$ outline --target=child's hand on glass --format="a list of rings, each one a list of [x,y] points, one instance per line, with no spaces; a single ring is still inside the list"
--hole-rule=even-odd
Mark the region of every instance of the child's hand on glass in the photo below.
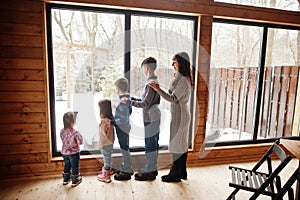
[[[127,103],[128,99],[127,97],[123,97],[120,99],[120,103],[125,104]]]
[[[108,118],[101,118],[101,124],[106,123],[104,124],[110,125],[111,123],[110,124],[110,119]]]

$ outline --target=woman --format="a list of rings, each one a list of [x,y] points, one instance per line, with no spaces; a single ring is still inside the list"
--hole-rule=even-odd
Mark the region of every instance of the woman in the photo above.
[[[190,113],[188,104],[191,92],[192,86],[192,79],[191,75],[190,62],[188,54],[184,52],[180,52],[173,57],[173,61],[172,65],[175,71],[175,75],[170,85],[168,93],[161,89],[158,83],[154,81],[150,82],[150,86],[160,95],[165,99],[171,103],[171,113],[170,136],[169,150],[172,154],[173,160],[173,164],[171,169],[168,175],[162,176],[162,181],[167,182],[178,182],[187,178],[186,165],[188,146],[189,148],[188,140],[188,136],[190,120]]]

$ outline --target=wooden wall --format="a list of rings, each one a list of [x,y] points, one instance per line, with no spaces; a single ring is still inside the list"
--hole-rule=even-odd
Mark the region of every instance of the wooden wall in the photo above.
[[[38,0],[12,0],[8,1],[1,1],[0,6],[0,178],[34,176],[61,174],[63,165],[61,158],[51,158],[51,147],[50,128],[47,75],[47,60],[45,26],[45,7],[46,1]],[[205,76],[198,79],[196,123],[194,148],[189,154],[188,162],[190,166],[197,165],[203,165],[255,160],[267,149],[267,145],[244,146],[208,149],[204,150],[202,145],[204,140],[208,92],[205,82],[206,76],[208,75],[209,57],[206,52],[210,53],[212,16],[220,16],[238,18],[248,18],[252,20],[283,23],[288,24],[300,25],[300,12],[277,11],[272,9],[260,9],[244,6],[229,6],[225,4],[212,2],[208,0],[201,1],[191,0],[178,0],[174,1],[162,0],[147,0],[143,1],[127,0],[114,1],[110,0],[73,0],[77,3],[88,3],[97,6],[113,5],[137,8],[193,13],[199,15],[200,30],[199,41],[203,49],[199,51],[198,60],[199,71]],[[82,156],[81,167],[82,174],[89,173],[95,173],[99,165],[98,159],[87,156]],[[159,157],[160,166],[164,166],[169,163],[171,156],[167,153],[161,153]],[[143,159],[143,153],[133,156],[134,163],[141,163]],[[200,158],[198,152],[202,152]],[[63,2],[67,1],[57,0]]]
[[[0,153],[1,165],[0,163],[1,176],[9,174],[24,174],[34,172],[37,167],[46,172],[49,159],[49,136],[47,104],[47,86],[45,58],[44,54],[45,50],[44,40],[43,7],[44,2],[38,1],[11,1],[0,3],[0,78]]]

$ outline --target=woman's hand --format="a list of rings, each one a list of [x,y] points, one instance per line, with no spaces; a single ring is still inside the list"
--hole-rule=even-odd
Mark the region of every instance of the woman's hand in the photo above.
[[[160,88],[159,84],[155,81],[153,79],[149,84],[149,86],[155,90],[156,91],[158,91]]]

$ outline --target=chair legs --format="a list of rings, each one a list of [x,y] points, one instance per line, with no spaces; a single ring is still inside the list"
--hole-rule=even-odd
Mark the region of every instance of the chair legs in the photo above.
[[[268,196],[272,198],[272,200],[282,200],[283,195],[288,192],[289,200],[294,198],[293,192],[290,188],[297,178],[298,168],[285,184],[281,189],[281,182],[279,174],[289,162],[292,158],[291,156],[287,155],[283,149],[279,145],[279,141],[276,141],[269,149],[259,161],[252,169],[247,169],[231,166],[229,166],[231,173],[232,182],[228,183],[230,187],[234,187],[234,191],[227,197],[227,200],[234,199],[236,194],[239,190],[245,190],[253,193],[249,200],[256,200],[259,195],[263,195]],[[272,166],[272,161],[271,156],[272,152],[276,154],[278,158],[280,158],[281,162],[273,171]],[[268,165],[268,172],[263,172],[257,171],[266,160]],[[277,189],[275,192],[275,188]]]
[[[235,194],[240,190],[236,188],[228,197],[227,200],[235,200]]]
[[[296,200],[294,196],[294,193],[293,188],[291,188],[287,191],[288,193],[288,199],[291,200]],[[240,190],[236,188],[227,198],[226,200],[235,200],[235,196],[238,191]],[[282,199],[282,197],[279,197],[279,199]],[[278,197],[277,197],[274,199],[278,199]]]
[[[288,192],[289,199],[294,199],[293,189],[291,187],[293,184],[297,179],[297,175],[298,171],[297,170],[299,169],[297,169],[285,184],[279,192],[277,196],[273,199],[276,200],[282,199],[282,197],[286,194],[284,193]]]
[[[294,200],[295,199],[294,195],[293,188],[290,188],[288,191],[288,196],[289,200]]]

